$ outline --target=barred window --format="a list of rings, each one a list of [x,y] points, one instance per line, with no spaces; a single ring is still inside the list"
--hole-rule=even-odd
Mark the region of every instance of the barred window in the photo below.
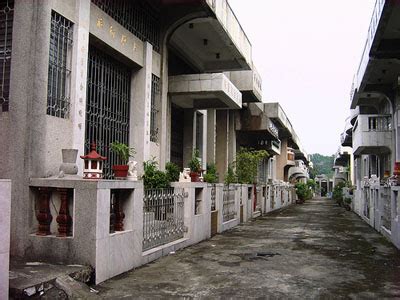
[[[52,11],[51,18],[50,46],[49,51],[48,85],[47,102],[47,114],[53,116],[63,118],[68,118],[70,111],[70,75],[72,43],[72,29],[73,23],[54,11]]]
[[[12,46],[13,15],[14,11],[14,0],[1,0],[0,3],[0,112],[3,111],[4,112],[9,110],[9,103],[10,81],[11,58]]]
[[[109,179],[113,178],[112,165],[123,163],[115,153],[110,150],[109,144],[116,141],[129,145],[130,104],[130,97],[131,71],[129,67],[110,56],[91,46],[89,48],[87,85],[86,118],[85,153],[90,152],[90,144],[94,142],[97,146],[97,151],[107,158],[103,166],[103,175],[105,179]]]
[[[160,52],[160,12],[150,2],[152,1],[138,0],[91,0],[93,3],[114,19],[125,28],[143,41],[147,41],[152,44],[155,51]]]
[[[152,75],[151,97],[151,105],[150,126],[150,141],[154,142],[158,142],[158,136],[159,132],[158,123],[158,113],[159,111],[157,105],[157,100],[159,99],[160,95],[160,78],[159,78],[153,74]]]

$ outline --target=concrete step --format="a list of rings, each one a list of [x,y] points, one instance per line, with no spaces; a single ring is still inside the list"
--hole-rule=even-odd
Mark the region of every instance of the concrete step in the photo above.
[[[74,291],[78,298],[85,299],[94,294],[90,292],[90,288],[85,283],[90,281],[93,271],[92,267],[79,265],[72,265],[52,264],[41,262],[27,262],[12,259],[10,263],[9,281],[10,287],[10,299],[34,299],[38,298],[45,299],[68,299],[75,296],[71,293]],[[80,294],[85,295],[85,297],[79,296]],[[72,286],[75,288],[67,288]]]

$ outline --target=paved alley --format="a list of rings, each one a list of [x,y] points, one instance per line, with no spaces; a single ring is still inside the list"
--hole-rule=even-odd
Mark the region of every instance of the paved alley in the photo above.
[[[100,297],[116,299],[121,298],[172,298],[177,297],[194,298],[198,297],[215,298],[261,298],[265,297],[290,298],[383,298],[400,297],[400,252],[353,213],[345,211],[328,199],[313,199],[302,205],[294,205],[286,209],[252,221],[211,239],[158,260],[137,270],[118,276],[97,286]]]

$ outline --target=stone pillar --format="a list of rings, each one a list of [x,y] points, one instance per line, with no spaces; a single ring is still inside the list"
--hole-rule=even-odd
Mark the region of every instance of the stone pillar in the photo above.
[[[202,152],[202,167],[205,171],[208,162],[207,149],[208,137],[207,139],[208,127],[208,117],[207,110],[202,110],[200,111],[203,115],[203,121],[201,125],[202,125],[202,138],[201,136],[202,141],[201,146],[202,144],[201,154]],[[197,123],[197,118],[196,121]]]
[[[11,198],[11,181],[9,180],[0,179],[0,240],[0,299],[8,299],[9,281],[9,273],[10,239],[10,228]]]
[[[216,130],[216,156],[215,158],[217,171],[219,175],[220,182],[223,182],[228,166],[228,143],[229,139],[228,135],[229,121],[229,112],[226,110],[216,110],[216,119],[217,123]]]
[[[207,135],[206,133],[207,139],[207,159],[208,163],[215,163],[215,158],[216,152],[215,154],[216,146],[216,110],[214,109],[209,109],[207,112]]]
[[[229,118],[228,122],[229,126],[228,131],[229,129],[228,140],[228,163],[231,164],[235,161],[236,157],[236,141],[235,122],[235,111],[233,110],[229,110],[228,113]]]
[[[88,62],[89,34],[90,10],[90,0],[76,0],[76,11],[77,19],[74,25],[73,38],[72,70],[74,70],[71,75],[71,119],[73,123],[73,148],[78,150],[78,157],[84,154],[85,125],[86,113],[87,66]],[[77,160],[78,170],[78,174],[82,174],[83,168],[83,160],[79,159]]]
[[[14,8],[13,42],[10,87],[10,118],[12,122],[10,129],[10,164],[14,167],[10,173],[13,183],[11,215],[11,254],[22,256],[26,242],[26,236],[29,230],[29,221],[32,217],[33,208],[29,196],[29,176],[41,177],[45,175],[45,168],[43,162],[47,153],[43,151],[46,141],[46,126],[45,122],[47,102],[47,87],[51,9],[49,1],[32,1],[16,0]]]
[[[130,140],[132,145],[136,151],[135,160],[138,161],[138,172],[140,176],[143,172],[143,162],[150,159],[150,121],[151,99],[152,62],[152,45],[146,41],[144,44],[144,66],[134,74],[131,87],[132,95],[132,100],[130,110]]]
[[[287,138],[282,138],[281,141],[281,154],[276,156],[276,179],[280,180],[284,180],[284,169],[286,165],[287,161]]]
[[[160,166],[163,170],[166,162],[170,161],[170,156],[171,150],[170,146],[171,136],[171,104],[168,95],[168,88],[169,84],[168,77],[168,49],[166,43],[163,46],[161,68],[161,77],[160,75],[161,83],[161,108],[160,112],[161,116],[161,120],[159,128],[160,136],[159,135],[160,149]]]
[[[194,140],[195,132],[195,111],[191,109],[185,109],[184,114],[184,128],[183,149],[183,166],[186,167],[188,166],[188,163],[191,159],[193,154],[194,144],[195,138]]]

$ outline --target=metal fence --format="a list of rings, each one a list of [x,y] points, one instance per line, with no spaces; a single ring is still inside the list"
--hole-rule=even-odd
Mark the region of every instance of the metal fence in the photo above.
[[[383,203],[382,220],[382,226],[386,228],[387,230],[391,231],[391,191],[390,187],[385,187],[381,189],[381,198]]]
[[[368,188],[364,188],[363,192],[364,202],[363,213],[365,217],[370,218],[370,189]]]
[[[169,188],[165,189],[153,189],[145,190],[143,208],[143,250],[147,250],[173,241],[184,237],[185,226],[184,225],[184,198],[187,197],[183,189],[181,188]]]
[[[224,185],[223,190],[223,222],[226,222],[235,218],[236,214],[235,199],[235,195],[236,187],[231,185]]]
[[[215,211],[216,209],[216,186],[214,183],[211,188],[211,211]]]

